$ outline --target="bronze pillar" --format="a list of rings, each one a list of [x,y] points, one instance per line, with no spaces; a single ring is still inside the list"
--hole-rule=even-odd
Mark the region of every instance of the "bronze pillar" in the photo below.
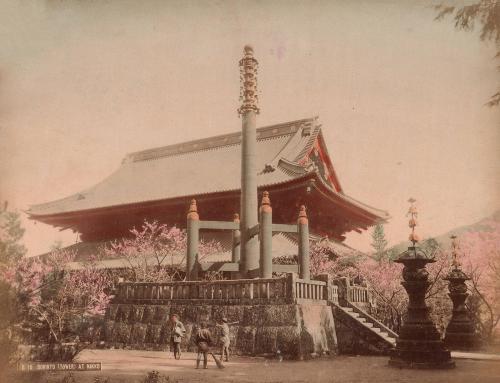
[[[241,82],[241,91],[240,96],[242,103],[238,111],[242,119],[241,168],[241,212],[240,210],[241,252],[240,270],[242,277],[249,276],[258,276],[259,262],[259,248],[258,237],[250,234],[250,230],[258,224],[257,170],[256,165],[256,148],[257,144],[256,131],[256,115],[259,111],[257,104],[257,70],[258,62],[253,56],[253,48],[248,45],[244,47],[244,57],[239,61]]]

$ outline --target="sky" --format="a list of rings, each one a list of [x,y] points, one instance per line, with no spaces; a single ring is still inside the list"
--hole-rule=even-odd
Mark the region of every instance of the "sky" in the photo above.
[[[31,205],[64,197],[99,182],[117,168],[126,153],[240,130],[241,123],[238,117],[239,75],[238,64],[244,44],[252,44],[259,63],[260,126],[318,115],[332,161],[346,194],[390,213],[392,218],[384,229],[391,245],[407,239],[407,199],[414,196],[420,211],[419,233],[425,237],[442,234],[455,227],[475,222],[500,209],[500,108],[489,108],[483,105],[498,87],[494,45],[480,41],[477,32],[456,31],[451,20],[433,21],[436,13],[427,1],[123,1],[0,1],[0,200],[9,200],[9,207],[23,211]],[[28,220],[23,212],[24,242],[31,256],[47,251],[54,242],[74,243],[77,235]],[[370,232],[349,234],[347,244],[362,250],[370,249]]]

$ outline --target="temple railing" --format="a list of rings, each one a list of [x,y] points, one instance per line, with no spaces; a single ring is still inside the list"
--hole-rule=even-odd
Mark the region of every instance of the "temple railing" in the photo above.
[[[298,279],[294,279],[295,286],[294,293],[296,299],[326,300],[327,293],[326,292],[326,283],[322,281],[310,280]]]
[[[158,303],[163,301],[180,300],[226,301],[231,300],[270,300],[283,299],[288,298],[286,278],[276,278],[274,279],[221,280],[219,281],[187,281],[156,283],[123,283],[119,284],[116,298],[116,302],[139,303]]]
[[[354,285],[352,287],[351,285],[347,291],[348,293],[348,300],[352,303],[369,303],[370,299],[368,289],[367,287],[366,287]]]
[[[338,302],[335,302],[345,307],[349,303],[356,305],[366,310],[370,311],[372,307],[375,303],[373,295],[371,290],[366,286],[356,284],[350,279],[346,277],[342,277],[336,279],[331,282],[337,286],[337,296]]]
[[[280,278],[206,281],[182,281],[158,283],[136,282],[124,282],[117,285],[114,303],[164,304],[171,301],[231,302],[229,303],[246,302],[257,304],[269,302],[278,303],[292,303],[301,300],[324,301],[328,299],[338,301],[338,287],[323,281],[298,279],[293,273]]]
[[[204,281],[181,281],[157,283],[137,282],[118,283],[114,303],[138,303],[163,304],[169,301],[201,301],[208,302],[212,301],[236,303],[242,301],[250,304],[267,303],[289,303],[306,300],[317,301],[330,301],[344,306],[349,302],[366,310],[371,308],[374,304],[372,294],[368,287],[353,284],[348,278],[333,279],[327,275],[320,275],[314,280],[299,279],[294,273],[280,278],[265,278],[230,280]]]

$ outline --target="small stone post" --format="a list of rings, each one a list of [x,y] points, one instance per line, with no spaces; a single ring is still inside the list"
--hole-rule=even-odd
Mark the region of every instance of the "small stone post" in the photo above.
[[[297,224],[298,226],[299,241],[298,245],[299,265],[299,276],[301,279],[308,280],[310,279],[309,238],[309,233],[308,220],[305,207],[303,204],[300,208]]]
[[[326,283],[323,294],[323,299],[330,301],[333,301],[332,287],[333,283],[332,278],[329,274],[325,273],[319,275],[315,277],[315,280],[322,281]]]
[[[197,210],[197,206],[196,201],[194,198],[191,202],[188,214],[187,215],[187,244],[186,267],[186,280],[196,280],[197,278],[196,262],[198,253],[199,235],[199,216]]]
[[[460,269],[460,265],[457,259],[457,249],[456,236],[449,237],[452,239],[452,254],[453,260],[452,264],[453,268],[444,279],[449,281],[449,295],[453,304],[453,310],[452,317],[446,329],[444,341],[446,346],[451,349],[468,350],[476,348],[480,345],[480,340],[476,337],[474,325],[471,320],[465,307],[465,301],[468,295],[465,281],[471,279]]]
[[[269,193],[264,190],[260,210],[260,278],[272,278],[272,210],[270,202]]]
[[[240,251],[241,241],[240,243],[241,237],[241,233],[239,229],[236,229],[232,231],[232,263],[236,263],[240,262]],[[233,222],[240,224],[239,214],[235,213],[233,218]]]
[[[395,262],[403,264],[403,285],[408,294],[409,298],[407,318],[404,322],[397,340],[395,349],[389,361],[389,365],[394,367],[405,368],[437,369],[454,368],[455,364],[451,359],[450,353],[445,347],[440,335],[430,317],[428,308],[425,301],[425,295],[430,285],[428,278],[428,273],[425,267],[427,263],[435,262],[434,258],[429,258],[422,250],[415,246],[419,239],[415,232],[417,212],[414,199],[410,199],[411,206],[408,213],[410,217],[409,225],[412,230],[409,238],[412,243],[408,250],[402,253]]]
[[[239,229],[237,229],[232,231],[232,262],[235,263],[240,263],[241,236],[241,233]],[[239,277],[239,273],[240,272],[236,271],[235,272],[231,272],[231,279],[238,279]],[[235,213],[233,219],[234,222],[239,224],[240,223],[239,214]]]

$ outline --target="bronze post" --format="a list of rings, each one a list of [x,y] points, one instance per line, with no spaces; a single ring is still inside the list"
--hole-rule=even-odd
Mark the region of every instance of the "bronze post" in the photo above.
[[[257,142],[256,133],[256,115],[259,111],[257,104],[257,70],[258,62],[253,56],[253,48],[247,44],[244,48],[244,57],[239,61],[241,86],[240,95],[242,102],[238,112],[242,119],[241,168],[241,207],[240,215],[241,221],[240,225],[241,235],[241,256],[240,269],[242,276],[253,276],[258,269],[259,265],[259,248],[257,236],[250,237],[250,229],[258,224],[257,176],[256,159],[256,146]]]

